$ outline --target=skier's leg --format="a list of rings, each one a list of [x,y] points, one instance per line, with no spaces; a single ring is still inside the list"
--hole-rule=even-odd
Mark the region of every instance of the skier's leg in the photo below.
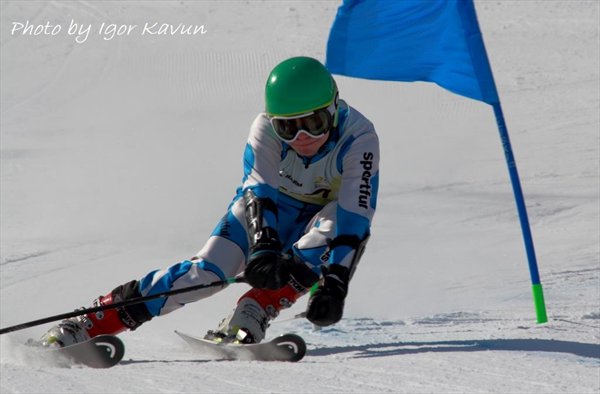
[[[309,269],[304,272],[300,271],[287,285],[280,289],[275,290],[261,289],[254,288],[245,293],[239,300],[235,309],[221,324],[216,331],[209,331],[206,338],[228,341],[237,341],[246,343],[259,342],[265,337],[265,333],[269,321],[277,317],[281,310],[290,307],[303,295],[307,293],[309,289],[319,278],[321,264],[327,262],[329,254],[328,249],[328,242],[334,237],[335,225],[335,203],[331,203],[324,207],[311,218],[307,218],[304,223],[280,217],[280,223],[288,223],[288,226],[299,226],[300,230],[294,236],[297,240],[293,245],[292,250],[295,260],[305,264]],[[284,210],[280,210],[280,216],[290,214]],[[297,215],[291,214],[294,220]],[[293,234],[293,230],[288,233]]]
[[[306,316],[309,321],[318,326],[326,326],[337,323],[343,317],[344,301],[348,293],[349,283],[364,251],[369,237],[369,228],[367,220],[357,220],[346,211],[338,208],[337,203],[332,203],[327,206],[316,216],[314,224],[307,234],[294,245],[294,250],[297,255],[314,264],[322,263],[321,270],[321,278],[318,288],[311,294],[308,304]],[[327,245],[321,244],[324,237]]]
[[[317,274],[321,274],[321,264],[338,264],[350,270],[351,278],[359,262],[369,237],[368,225],[363,228],[344,228],[338,223],[337,212],[338,206],[337,202],[331,202],[315,215],[308,224],[305,234],[293,245],[293,253],[299,260],[303,261]],[[332,257],[335,249],[336,256]],[[352,234],[353,230],[356,234]]]
[[[86,314],[65,320],[48,330],[41,338],[42,344],[46,346],[52,345],[65,346],[84,341],[101,334],[115,335],[128,329],[134,330],[144,322],[152,318],[145,307],[138,304],[132,306],[105,310],[101,312]],[[131,281],[114,289],[106,295],[98,297],[93,303],[94,307],[108,305],[131,298],[139,297],[138,281]]]
[[[216,331],[209,331],[206,336],[207,339],[212,339],[229,342],[234,341],[244,343],[257,343],[263,340],[270,321],[279,315],[279,312],[283,309],[291,307],[299,297],[306,293],[308,289],[300,284],[292,278],[289,283],[282,288],[275,290],[252,288],[239,299],[236,307],[229,316],[222,321]],[[314,278],[315,282],[318,277],[315,274]]]
[[[247,237],[244,225],[237,219],[243,204],[234,203],[220,222],[203,248],[192,258],[176,264],[164,270],[153,271],[143,277],[139,281],[135,280],[119,286],[106,295],[100,297],[93,302],[95,306],[112,304],[130,299],[201,284],[206,284],[232,277],[243,271],[247,246]],[[42,343],[64,346],[82,341],[101,334],[109,334],[114,335],[129,329],[133,330],[156,316],[167,314],[187,304],[207,297],[223,289],[225,286],[208,288],[150,301],[69,319],[52,328],[42,336]]]
[[[177,289],[220,281],[224,281],[228,278],[235,276],[243,270],[245,259],[245,254],[235,243],[222,237],[212,235],[203,249],[193,258],[174,265],[164,270],[151,272],[139,281],[140,295],[146,296]],[[226,285],[222,287],[213,287],[179,294],[166,298],[149,301],[143,304],[152,316],[164,315],[173,311],[188,303],[197,301],[210,296],[223,289]]]
[[[305,226],[300,238],[294,243],[292,249],[293,257],[298,263],[303,263],[309,268],[305,271],[299,270],[296,276],[292,275],[290,282],[282,288],[277,290],[260,289],[254,288],[245,293],[239,300],[235,309],[229,317],[224,320],[216,332],[209,332],[208,338],[220,337],[224,340],[235,340],[246,343],[259,342],[264,338],[268,322],[278,316],[280,310],[291,307],[301,296],[307,293],[309,289],[319,278],[321,274],[321,265],[330,263],[333,248],[340,246],[344,249],[336,263],[348,269],[351,276],[362,254],[367,238],[360,240],[359,236],[338,235],[336,219],[337,203],[333,202],[324,207],[311,218]]]

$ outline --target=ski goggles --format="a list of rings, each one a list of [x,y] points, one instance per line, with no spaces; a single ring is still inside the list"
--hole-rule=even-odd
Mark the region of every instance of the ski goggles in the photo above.
[[[329,107],[323,108],[297,116],[290,117],[276,116],[270,117],[270,121],[278,137],[285,142],[290,143],[296,140],[300,132],[301,132],[313,138],[318,138],[324,135],[333,127],[334,119],[332,112],[332,108],[335,112],[335,105],[332,103]]]

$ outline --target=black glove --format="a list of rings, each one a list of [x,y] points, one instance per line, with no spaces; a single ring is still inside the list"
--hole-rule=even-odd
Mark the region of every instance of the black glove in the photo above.
[[[323,274],[323,282],[317,289],[311,297],[308,303],[308,307],[306,317],[309,321],[318,326],[328,326],[336,323],[342,318],[344,306],[344,301],[348,291],[349,273],[349,269],[337,264],[327,267],[323,266],[322,270]]]
[[[244,273],[247,283],[256,288],[271,289],[278,289],[284,286],[290,280],[289,259],[286,255],[281,253],[281,244],[277,235],[276,231],[270,228],[265,228],[257,234],[257,241],[254,245],[250,247],[248,262]]]
[[[248,264],[244,273],[247,283],[256,288],[276,290],[286,285],[290,279],[289,259],[279,252],[272,250],[263,250],[250,255]]]
[[[245,274],[246,282],[255,288],[278,289],[286,285],[293,277],[296,283],[305,288],[311,287],[318,279],[318,275],[313,272],[308,266],[295,257],[291,257],[274,250],[261,250],[250,255],[249,262],[245,270]]]

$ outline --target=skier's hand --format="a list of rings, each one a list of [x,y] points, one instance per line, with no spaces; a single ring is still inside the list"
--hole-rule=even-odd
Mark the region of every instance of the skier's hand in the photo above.
[[[344,301],[348,290],[349,274],[349,270],[341,265],[336,264],[328,267],[323,266],[323,282],[317,289],[311,297],[308,303],[306,318],[314,324],[318,326],[328,326],[336,323],[342,318],[344,306]]]
[[[245,270],[245,274],[246,282],[252,286],[257,288],[278,289],[286,285],[293,277],[295,282],[299,285],[305,288],[311,287],[319,278],[307,265],[295,257],[287,255],[271,250],[263,250],[259,253],[255,252],[250,256],[248,265]]]
[[[257,251],[252,252],[249,257],[249,261],[244,273],[247,283],[256,288],[267,289],[278,289],[284,286],[290,279],[290,275],[289,258],[278,251],[274,249],[262,249]]]
[[[257,232],[251,236],[251,243],[247,265],[244,274],[247,283],[256,288],[267,289],[278,289],[284,286],[289,280],[290,274],[285,261],[285,257],[281,252],[282,247],[276,230],[266,227]]]

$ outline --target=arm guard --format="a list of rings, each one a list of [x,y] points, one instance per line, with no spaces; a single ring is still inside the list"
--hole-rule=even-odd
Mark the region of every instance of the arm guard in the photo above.
[[[251,254],[262,250],[280,251],[282,246],[276,229],[272,227],[272,223],[276,223],[277,217],[277,207],[271,199],[267,198],[258,198],[251,189],[247,189],[243,195],[245,206],[245,216],[248,229],[249,243],[249,249]]]

